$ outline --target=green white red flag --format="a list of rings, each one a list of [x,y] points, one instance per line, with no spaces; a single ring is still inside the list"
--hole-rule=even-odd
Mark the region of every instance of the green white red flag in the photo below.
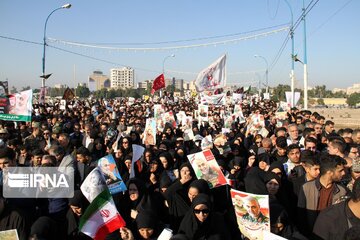
[[[87,177],[84,182],[81,186],[81,190],[85,197],[89,200],[90,204],[83,215],[81,216],[79,224],[79,230],[85,234],[96,240],[103,240],[110,233],[116,230],[125,226],[125,222],[117,210],[111,194],[107,186],[104,178],[99,168],[95,168]]]

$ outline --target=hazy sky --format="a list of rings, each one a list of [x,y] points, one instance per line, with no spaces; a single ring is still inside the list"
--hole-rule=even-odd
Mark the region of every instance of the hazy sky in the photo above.
[[[265,61],[260,58],[254,58],[255,54],[263,56],[271,67],[269,73],[269,82],[271,86],[279,84],[290,84],[289,74],[291,69],[291,40],[287,44],[275,65],[274,61],[287,35],[285,31],[254,39],[254,35],[280,29],[291,22],[291,14],[285,0],[185,0],[125,0],[87,1],[73,0],[71,9],[62,9],[55,12],[50,18],[47,25],[47,37],[54,39],[97,46],[95,48],[75,46],[57,42],[48,42],[46,58],[46,73],[54,73],[46,84],[50,86],[61,83],[74,87],[78,83],[87,82],[88,77],[94,70],[100,70],[109,76],[110,68],[128,66],[135,68],[136,82],[154,78],[162,72],[164,58],[172,54],[177,56],[165,60],[165,77],[182,78],[186,81],[193,80],[199,72],[223,54],[227,53],[227,66],[228,84],[256,85],[260,78],[264,81]],[[360,0],[305,0],[305,5],[317,2],[307,16],[307,42],[309,86],[324,84],[329,88],[349,86],[360,81],[358,56],[360,56],[360,13]],[[42,72],[43,37],[45,20],[51,11],[68,2],[49,0],[26,1],[22,0],[0,0],[0,81],[8,80],[10,85],[19,88],[29,85],[35,89],[41,86],[40,76]],[[304,54],[303,27],[302,23],[295,30],[295,52],[301,60]],[[292,8],[295,23],[301,14],[303,1],[288,0]],[[296,87],[302,87],[303,69],[301,63],[295,63]],[[135,50],[124,50],[124,48],[158,48],[153,51]],[[186,46],[186,48],[165,50],[160,48]],[[210,44],[206,46],[192,48],[188,47],[199,44]],[[214,42],[223,42],[229,40],[227,44],[210,45]],[[29,41],[33,43],[6,39],[11,38]],[[111,49],[103,49],[99,47],[114,47]],[[242,39],[249,36],[248,40]]]

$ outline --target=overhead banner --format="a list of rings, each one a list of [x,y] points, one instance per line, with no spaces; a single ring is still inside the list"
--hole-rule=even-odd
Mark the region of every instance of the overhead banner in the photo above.
[[[31,122],[32,106],[32,101],[33,93],[31,89],[29,90],[23,91],[19,93],[11,94],[5,97],[0,97],[0,119],[2,120],[15,121],[20,121]]]

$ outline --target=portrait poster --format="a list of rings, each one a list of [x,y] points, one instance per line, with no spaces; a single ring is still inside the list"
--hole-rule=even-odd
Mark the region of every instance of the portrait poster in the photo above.
[[[183,111],[178,111],[180,112],[176,113],[177,123],[180,124],[182,123],[184,118],[186,117],[186,113]]]
[[[39,102],[40,104],[44,104],[45,102],[46,97],[47,93],[47,91],[46,87],[41,87],[39,97]]]
[[[106,184],[105,179],[99,167],[97,167],[91,171],[85,179],[80,188],[83,194],[87,200],[91,203],[102,191],[106,189]]]
[[[3,240],[19,240],[18,233],[17,235],[17,231],[16,229],[12,229],[10,230],[0,231],[0,239]]]
[[[226,117],[224,123],[224,128],[228,128],[230,129],[232,128],[232,124],[235,122],[236,118],[235,114],[231,114],[231,115]]]
[[[188,158],[191,164],[198,179],[203,179],[207,181],[209,185],[210,188],[218,187],[219,186],[226,185],[227,183],[226,179],[221,170],[218,164],[211,151],[210,149],[204,151],[193,154],[187,155]]]
[[[66,110],[66,101],[67,100],[64,99],[60,100],[60,102],[59,109],[62,110]]]
[[[154,107],[154,118],[156,122],[156,126],[158,131],[162,132],[164,130],[165,126],[165,122],[163,120],[163,115],[165,112],[165,111],[164,107],[160,104],[155,104]]]
[[[207,135],[206,137],[202,138],[201,143],[201,148],[202,150],[211,149],[213,146],[213,140],[211,135]]]
[[[198,105],[198,112],[199,118],[199,122],[204,121],[208,121],[208,106],[206,105]]]
[[[192,126],[193,120],[192,116],[184,116],[186,117],[182,118],[182,123],[181,121],[182,127],[184,130],[188,129],[192,129]]]
[[[11,94],[6,97],[4,97],[0,98],[0,119],[3,120],[16,121],[20,121],[31,122],[32,108],[32,101],[33,93],[31,89],[29,90],[23,91],[19,93]]]
[[[165,124],[168,123],[174,128],[176,128],[176,123],[174,115],[172,111],[168,111],[170,112],[165,112],[163,115],[163,121]]]
[[[110,154],[108,155],[103,157],[98,160],[98,166],[100,169],[102,173],[105,178],[106,184],[107,185],[109,189],[111,194],[113,194],[126,191],[127,190],[126,186],[121,177],[119,171],[117,167],[114,159],[112,155]]]
[[[239,123],[245,123],[246,121],[246,120],[243,114],[242,109],[240,105],[241,104],[236,104],[234,107],[234,114],[237,115],[235,116],[239,118]]]
[[[156,123],[155,119],[151,118],[147,118],[149,119],[146,119],[146,124],[145,129],[143,135],[143,143],[146,145],[156,145]]]
[[[257,240],[268,239],[264,237],[264,232],[270,232],[270,224],[269,201],[269,195],[260,195],[248,193],[231,189],[231,196],[237,220],[238,225],[240,230],[244,236],[251,240]]]

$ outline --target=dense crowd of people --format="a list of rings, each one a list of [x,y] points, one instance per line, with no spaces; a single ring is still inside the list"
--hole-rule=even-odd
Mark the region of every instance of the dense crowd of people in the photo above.
[[[174,98],[166,96],[156,102],[138,99],[131,101],[127,98],[104,100],[77,100],[69,101],[65,110],[60,110],[60,104],[34,104],[32,122],[0,121],[0,176],[7,167],[15,166],[50,167],[66,167],[75,171],[75,192],[73,198],[0,198],[0,230],[16,229],[20,239],[59,239],[90,239],[79,231],[79,220],[89,203],[80,191],[80,187],[86,177],[98,164],[99,159],[109,154],[113,155],[120,174],[127,187],[127,192],[112,194],[115,204],[127,226],[108,235],[106,239],[156,239],[165,228],[172,230],[172,239],[245,239],[237,224],[236,215],[230,193],[230,188],[250,193],[269,195],[269,205],[271,232],[288,239],[360,239],[360,160],[359,155],[360,129],[346,128],[335,130],[336,123],[316,112],[294,108],[290,108],[282,119],[276,114],[278,106],[274,101],[246,98],[241,103],[222,105],[209,105],[207,122],[199,120],[194,114],[199,102],[193,98]],[[156,140],[148,145],[143,144],[146,120],[154,116],[153,106],[160,103],[168,113],[172,111],[176,121],[176,114],[183,110],[187,116],[193,116],[192,127],[193,139],[185,138],[181,121],[176,124],[165,123],[163,131],[157,131]],[[197,179],[187,155],[210,149],[230,185],[212,188],[205,179]],[[135,163],[135,177],[130,178],[133,144],[145,146],[145,150],[140,160]],[[227,132],[223,131],[225,118],[234,112],[235,105],[240,105],[245,121],[234,118]],[[251,118],[255,113],[263,116],[265,133],[250,130]],[[259,222],[267,220],[265,216],[256,213],[245,216],[248,220]],[[212,144],[203,146],[201,141],[209,135],[213,138]],[[253,200],[249,203],[256,210],[257,202]]]

